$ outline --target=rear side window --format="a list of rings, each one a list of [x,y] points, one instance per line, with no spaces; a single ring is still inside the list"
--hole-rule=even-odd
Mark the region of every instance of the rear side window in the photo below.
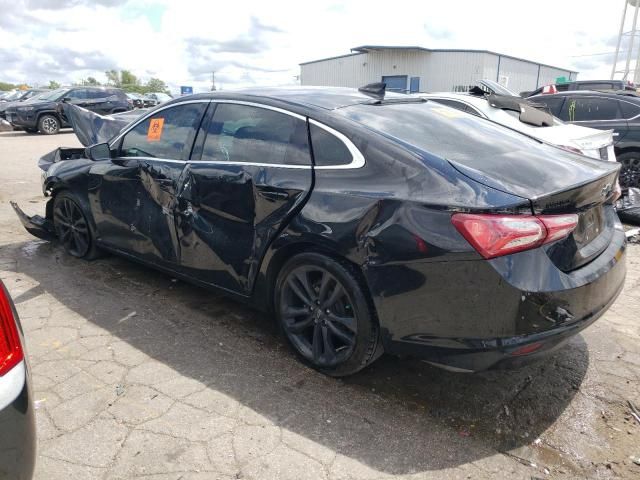
[[[563,97],[547,97],[543,95],[538,97],[527,99],[532,103],[537,105],[541,105],[548,108],[549,110],[554,116],[559,117],[564,99]]]
[[[216,107],[213,117],[209,124],[201,158],[204,161],[215,161],[232,163],[255,163],[275,165],[311,165],[306,126],[306,121],[287,114],[264,108],[235,104],[220,103]]]
[[[621,118],[619,103],[616,99],[589,97],[570,97],[565,102],[562,108],[560,118],[569,122],[580,121],[613,120]]]
[[[622,114],[623,119],[629,119],[640,115],[640,106],[635,104],[630,103],[625,101],[620,101],[620,103]]]
[[[320,127],[310,122],[310,132],[315,165],[318,166],[325,166],[348,165],[352,160],[352,155],[348,148],[341,140],[331,133]]]
[[[147,157],[165,159],[188,160],[197,128],[198,129],[207,105],[206,103],[180,104],[157,112],[153,116],[144,120],[126,134],[123,139],[121,146],[121,157]]]

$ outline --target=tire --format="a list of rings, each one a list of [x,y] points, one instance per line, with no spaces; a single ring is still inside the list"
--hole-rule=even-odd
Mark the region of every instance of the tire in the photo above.
[[[274,290],[274,309],[281,330],[293,350],[304,363],[328,376],[339,377],[355,374],[377,358],[379,331],[374,309],[363,282],[354,267],[345,261],[340,261],[319,253],[301,253],[289,259],[281,269]]]
[[[38,129],[42,134],[49,135],[53,135],[59,133],[60,127],[60,121],[57,117],[53,115],[45,114],[39,118],[38,123]]]
[[[101,252],[96,245],[95,238],[95,232],[85,213],[76,197],[68,191],[61,191],[54,197],[52,210],[53,222],[56,233],[66,252],[72,256],[88,260],[92,260],[101,256]]]
[[[640,188],[640,152],[637,152],[633,152],[623,153],[617,156],[617,161],[621,164],[620,177],[619,181],[622,188],[629,188],[631,187]]]

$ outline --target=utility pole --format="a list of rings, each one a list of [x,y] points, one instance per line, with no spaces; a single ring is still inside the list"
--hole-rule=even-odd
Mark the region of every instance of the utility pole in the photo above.
[[[212,71],[212,82],[211,91],[216,91],[215,80],[215,71]]]

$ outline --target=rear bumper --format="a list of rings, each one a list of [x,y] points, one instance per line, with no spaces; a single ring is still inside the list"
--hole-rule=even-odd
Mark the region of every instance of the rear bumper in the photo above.
[[[34,470],[36,449],[35,416],[26,366],[24,362],[5,375],[17,374],[21,376],[20,385],[17,391],[17,396],[7,404],[0,408],[0,480],[31,480]],[[0,382],[5,381],[5,378],[0,378]]]
[[[626,238],[618,221],[611,243],[594,261],[573,272],[565,273],[554,267],[544,250],[537,249],[491,260],[427,263],[402,266],[404,285],[396,285],[397,294],[376,291],[376,285],[388,284],[393,274],[384,268],[368,274],[381,325],[382,338],[385,350],[393,354],[414,356],[453,370],[476,371],[521,362],[550,352],[603,315],[616,299],[623,287],[626,274]]]

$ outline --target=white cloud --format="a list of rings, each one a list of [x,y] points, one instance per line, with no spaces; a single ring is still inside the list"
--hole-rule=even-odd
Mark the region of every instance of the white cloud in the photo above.
[[[210,85],[210,72],[215,69],[218,86],[228,88],[255,85],[294,84],[300,62],[347,53],[350,48],[364,44],[415,45],[436,48],[488,49],[562,67],[575,68],[581,71],[580,78],[607,77],[610,73],[610,56],[584,56],[613,51],[612,40],[617,33],[623,2],[538,0],[534,2],[516,2],[504,0],[404,2],[399,9],[389,2],[357,1],[344,2],[322,1],[309,2],[244,0],[240,2],[205,2],[193,0],[117,0],[87,1],[38,0],[18,1],[0,0],[0,81],[47,83],[49,79],[71,83],[89,75],[104,79],[103,71],[112,68],[127,69],[144,79],[154,76],[167,81],[174,89],[183,83],[205,91]]]

